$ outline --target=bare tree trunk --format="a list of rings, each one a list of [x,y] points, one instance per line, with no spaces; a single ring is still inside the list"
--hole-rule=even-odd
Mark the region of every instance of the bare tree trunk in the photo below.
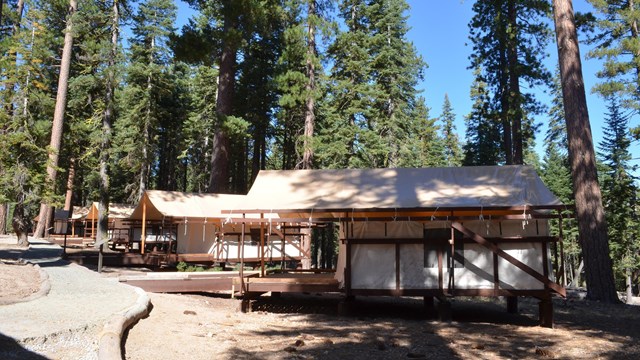
[[[577,268],[576,267],[572,273],[572,278],[571,285],[576,288],[581,286],[582,279],[581,278],[581,274],[584,267],[584,260],[581,260]]]
[[[633,290],[632,273],[631,269],[627,269],[626,272],[626,303],[629,304],[633,304]]]
[[[114,106],[115,70],[118,40],[119,11],[118,0],[113,0],[111,31],[112,36],[111,49],[109,56],[106,83],[105,103],[106,103],[102,124],[102,136],[100,150],[100,163],[99,167],[100,183],[100,200],[98,210],[98,225],[96,243],[99,243],[103,250],[107,248],[106,243],[108,240],[108,224],[110,195],[109,172],[109,153],[111,145],[111,140]]]
[[[518,66],[517,17],[516,0],[509,0],[508,7],[508,17],[509,25],[507,33],[508,38],[507,53],[509,72],[509,116],[512,123],[511,131],[512,135],[512,153],[513,155],[512,164],[524,164],[523,153],[522,120],[523,116],[520,100],[521,95],[520,91],[519,80],[520,76]]]
[[[228,192],[229,186],[229,140],[223,125],[225,118],[232,114],[232,105],[234,93],[235,75],[236,57],[237,45],[235,40],[230,37],[225,37],[223,40],[224,44],[220,62],[218,87],[216,103],[216,112],[217,118],[213,138],[212,150],[211,171],[209,185],[209,192],[216,193],[224,193]],[[224,7],[225,7],[224,24],[225,33],[230,33],[236,26],[236,22],[231,8],[232,1],[226,1]]]
[[[22,247],[26,247],[29,245],[28,238],[28,224],[25,218],[24,213],[24,204],[22,199],[16,203],[14,210],[14,215],[12,221],[12,226],[17,237],[17,245]]]
[[[313,166],[313,161],[314,151],[312,145],[312,140],[314,135],[315,117],[315,64],[316,53],[315,30],[315,25],[313,17],[316,15],[316,0],[309,0],[308,5],[308,31],[307,35],[308,39],[306,66],[307,72],[306,98],[305,121],[303,147],[304,150],[302,162],[299,168],[306,169],[311,169]]]
[[[576,215],[585,265],[588,298],[609,303],[619,302],[615,287],[611,258],[609,252],[607,225],[597,175],[596,162],[585,92],[579,48],[572,4],[572,0],[553,0],[557,44],[569,148],[569,154],[575,197]]]
[[[72,15],[77,11],[77,0],[70,0],[70,4],[68,12],[60,70],[58,82],[56,102],[52,127],[49,158],[47,166],[47,186],[49,191],[55,191],[55,185],[59,155],[61,144],[67,93],[73,41],[73,36]],[[35,237],[43,237],[45,229],[51,220],[52,214],[52,209],[48,203],[48,198],[41,205],[38,224],[34,234]]]
[[[75,158],[71,158],[69,163],[68,176],[66,190],[64,210],[72,210],[73,196],[73,186],[75,179],[75,170],[76,162]]]
[[[4,204],[0,204],[0,235],[5,235],[6,233],[6,226],[7,226],[6,222],[8,209],[8,205],[6,203]]]

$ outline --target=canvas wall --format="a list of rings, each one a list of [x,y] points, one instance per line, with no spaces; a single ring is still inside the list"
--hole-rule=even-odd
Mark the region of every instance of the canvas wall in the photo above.
[[[351,289],[380,289],[391,290],[396,288],[395,244],[353,244],[351,250]],[[403,244],[399,246],[400,289],[438,289],[438,269],[436,248],[427,244],[426,250],[424,244]],[[481,245],[472,243],[465,243],[459,253],[464,261],[454,261],[453,280],[457,289],[493,289],[493,254]],[[370,222],[345,223],[341,227],[341,239],[349,237],[362,239],[385,238],[410,238],[423,239],[425,229],[440,229],[445,232],[451,230],[448,222],[428,222],[424,224],[416,222]],[[548,230],[546,221],[505,221],[499,222],[486,220],[465,222],[463,226],[485,237],[514,236],[547,236]],[[498,271],[501,289],[544,289],[543,284],[505,260],[499,258]],[[498,245],[502,250],[541,273],[543,272],[542,253],[542,244],[528,242],[526,243],[505,243]],[[344,270],[346,262],[346,247],[341,240],[336,277],[344,287]],[[447,263],[448,259],[445,255],[443,270],[443,282],[446,289],[450,275]]]

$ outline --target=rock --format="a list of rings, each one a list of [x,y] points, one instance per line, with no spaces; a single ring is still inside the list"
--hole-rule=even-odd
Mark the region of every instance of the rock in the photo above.
[[[292,346],[287,346],[289,347],[284,348],[284,351],[291,353],[295,352],[297,351],[296,347]]]
[[[185,310],[183,313],[183,314],[188,315],[196,315],[198,314],[194,311],[190,310]]]
[[[305,344],[306,343],[302,340],[299,339],[295,341],[294,346],[297,347],[304,346]]]

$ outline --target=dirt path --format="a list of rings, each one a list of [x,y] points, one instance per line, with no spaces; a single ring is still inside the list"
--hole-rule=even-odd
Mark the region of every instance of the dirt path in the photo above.
[[[423,318],[420,300],[414,299],[399,300],[379,298],[358,300],[358,313],[350,317],[340,317],[334,313],[338,298],[314,296],[284,296],[280,299],[257,302],[252,313],[244,314],[237,311],[239,301],[219,296],[150,294],[154,307],[149,317],[140,321],[128,333],[125,346],[127,359],[176,358],[195,360],[206,359],[381,359],[397,358],[462,359],[548,358],[579,359],[583,358],[604,359],[640,359],[640,309],[636,306],[609,306],[581,301],[556,303],[556,329],[547,329],[536,326],[537,304],[529,300],[520,300],[520,314],[513,315],[505,313],[505,305],[492,301],[456,300],[453,306],[454,322],[443,323]]]

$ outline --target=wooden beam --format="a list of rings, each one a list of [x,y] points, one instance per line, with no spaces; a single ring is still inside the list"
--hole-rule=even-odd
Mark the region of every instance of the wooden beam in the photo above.
[[[145,194],[142,199],[143,204],[142,205],[142,224],[141,235],[140,250],[141,254],[144,254],[145,249],[146,233],[146,207]]]
[[[481,236],[471,231],[458,222],[452,222],[451,226],[465,235],[491,251],[515,266],[522,270],[562,296],[566,298],[566,289],[552,281],[532,268],[510,255],[493,243],[488,241]],[[546,264],[542,265],[546,267]]]

